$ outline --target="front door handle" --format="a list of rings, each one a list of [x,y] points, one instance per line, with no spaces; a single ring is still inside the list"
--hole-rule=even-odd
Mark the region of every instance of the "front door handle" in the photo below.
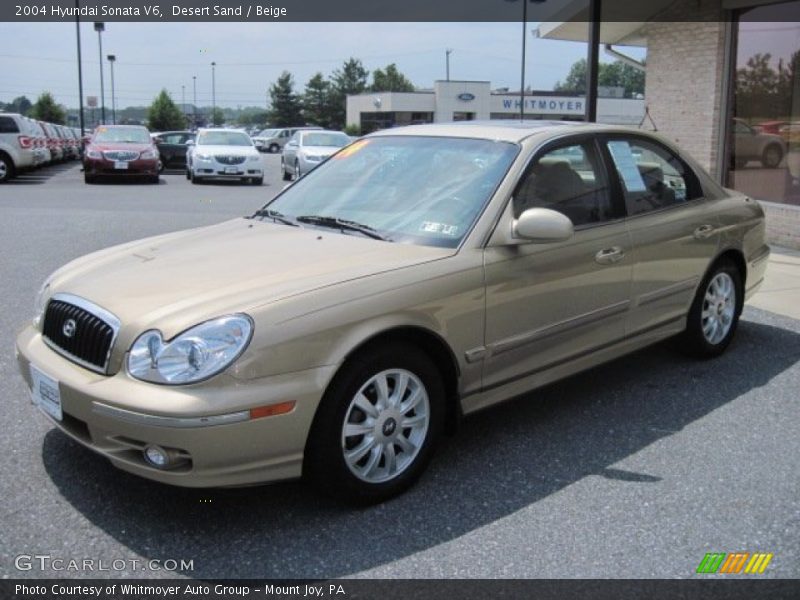
[[[712,225],[706,224],[695,229],[693,234],[695,238],[699,240],[708,238],[715,232],[715,228]]]
[[[617,263],[624,258],[625,254],[622,248],[618,246],[611,247],[601,250],[595,255],[595,260],[598,264],[607,265]]]

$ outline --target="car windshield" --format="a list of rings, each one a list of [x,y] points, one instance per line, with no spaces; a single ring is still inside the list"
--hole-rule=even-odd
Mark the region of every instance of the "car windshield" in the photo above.
[[[253,146],[249,136],[243,132],[229,131],[207,131],[200,133],[197,137],[197,145],[216,145],[239,146]]]
[[[274,135],[276,130],[272,129],[266,129],[261,131],[261,132],[257,134],[257,137],[264,137],[266,138],[275,136]]]
[[[342,150],[320,166],[294,183],[268,205],[271,214],[298,221],[305,226],[331,226],[332,219],[360,227],[390,241],[432,246],[457,247],[503,178],[519,150],[517,144],[476,139],[403,136],[387,136],[360,140]],[[360,235],[350,229],[342,228],[343,233]]]
[[[143,128],[115,128],[99,127],[94,134],[94,142],[101,142],[126,143],[146,144],[150,143],[151,139],[147,130]]]
[[[350,141],[348,136],[342,133],[307,133],[302,136],[302,144],[305,146],[332,147],[342,147],[348,144]]]

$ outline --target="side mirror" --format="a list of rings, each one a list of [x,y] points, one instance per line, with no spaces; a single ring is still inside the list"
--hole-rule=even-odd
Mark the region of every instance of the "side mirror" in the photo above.
[[[523,212],[518,219],[512,222],[512,234],[514,238],[527,240],[537,243],[548,243],[566,241],[574,235],[574,227],[572,221],[562,213],[547,208],[531,208]]]
[[[187,146],[193,146],[195,145],[195,141],[190,139],[191,140],[187,140],[186,143]]]

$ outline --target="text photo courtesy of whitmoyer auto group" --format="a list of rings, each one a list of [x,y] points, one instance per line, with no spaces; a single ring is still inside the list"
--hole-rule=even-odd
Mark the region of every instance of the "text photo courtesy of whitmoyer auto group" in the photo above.
[[[18,0],[0,5],[0,275],[4,298],[0,336],[0,597],[12,599],[425,599],[429,598],[789,600],[800,594],[800,0],[649,0],[464,0],[457,4],[427,1],[223,0]]]

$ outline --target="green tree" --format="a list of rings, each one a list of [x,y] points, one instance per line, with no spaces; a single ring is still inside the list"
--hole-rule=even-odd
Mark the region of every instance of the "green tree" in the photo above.
[[[598,70],[598,85],[612,87],[623,87],[625,97],[634,97],[638,94],[643,94],[645,86],[645,72],[621,61],[616,61],[612,63],[600,63]],[[555,91],[570,93],[586,93],[586,82],[587,64],[586,59],[580,59],[572,65],[564,82],[557,82],[554,87]]]
[[[29,99],[25,96],[21,96],[14,98],[11,102],[6,105],[6,110],[9,112],[13,112],[21,114],[27,114],[33,105]]]
[[[226,120],[224,112],[222,108],[218,107],[214,107],[210,112],[210,121],[212,126],[220,126],[224,124]]]
[[[334,71],[330,78],[331,88],[331,126],[340,130],[345,126],[346,114],[346,96],[364,93],[367,89],[367,83],[369,71],[364,68],[360,60],[351,57],[343,64],[342,68]]]
[[[36,102],[32,107],[29,115],[38,120],[58,124],[65,124],[66,120],[66,113],[63,107],[57,104],[50,92],[43,92],[38,98]]]
[[[387,66],[385,70],[378,69],[373,72],[373,82],[369,89],[374,92],[413,92],[415,88],[409,79],[399,71],[394,63]]]
[[[270,112],[270,120],[273,125],[279,127],[286,127],[302,125],[301,102],[299,97],[294,91],[294,83],[292,75],[288,71],[284,71],[270,88],[269,92],[272,105]]]
[[[306,84],[302,100],[304,118],[307,123],[326,127],[330,127],[333,115],[332,106],[331,86],[330,82],[325,80],[322,73],[317,72]]]
[[[149,128],[153,131],[164,131],[185,129],[186,125],[186,120],[180,109],[173,101],[166,89],[162,89],[148,109],[148,122]]]

